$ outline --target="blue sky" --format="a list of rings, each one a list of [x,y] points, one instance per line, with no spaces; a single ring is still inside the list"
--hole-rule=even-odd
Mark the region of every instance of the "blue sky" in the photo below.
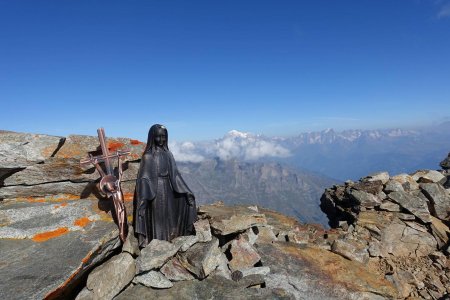
[[[0,129],[57,135],[80,134],[95,135],[98,127],[103,126],[108,136],[125,136],[144,140],[150,126],[156,122],[167,125],[171,137],[177,140],[199,140],[219,137],[231,129],[271,135],[292,135],[299,132],[332,129],[403,127],[427,124],[450,119],[450,0],[396,1],[378,0],[330,1],[69,1],[0,1],[0,100],[1,106]]]

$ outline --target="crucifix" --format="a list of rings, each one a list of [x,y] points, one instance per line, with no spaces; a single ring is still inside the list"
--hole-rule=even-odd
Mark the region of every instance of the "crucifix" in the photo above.
[[[119,232],[119,236],[122,242],[124,242],[128,233],[128,229],[127,216],[123,200],[123,194],[120,185],[123,173],[121,158],[126,156],[131,153],[129,149],[121,150],[117,150],[110,154],[106,144],[106,140],[105,133],[103,128],[99,128],[97,131],[102,153],[100,156],[94,156],[89,152],[89,157],[80,161],[81,165],[93,164],[101,177],[99,185],[100,192],[105,195],[113,201],[114,206],[118,222]],[[118,162],[118,177],[114,173],[114,169],[111,163],[111,160],[115,160],[116,158]],[[103,170],[100,164],[103,162],[105,170]]]

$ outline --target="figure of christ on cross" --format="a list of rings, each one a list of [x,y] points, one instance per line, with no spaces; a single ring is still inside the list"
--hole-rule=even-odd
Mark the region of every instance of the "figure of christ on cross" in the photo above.
[[[106,139],[104,129],[102,128],[97,130],[102,153],[102,155],[94,156],[90,153],[88,158],[80,161],[80,164],[84,165],[89,164],[93,164],[101,177],[98,189],[109,198],[112,198],[117,218],[119,230],[119,236],[122,242],[124,242],[128,234],[128,229],[127,216],[123,200],[123,194],[120,185],[123,173],[121,158],[130,154],[130,150],[117,150],[113,153],[110,154],[106,145]],[[115,176],[113,167],[110,162],[114,159],[117,159],[118,163],[118,177]],[[102,168],[100,164],[102,161],[105,167],[105,172]]]

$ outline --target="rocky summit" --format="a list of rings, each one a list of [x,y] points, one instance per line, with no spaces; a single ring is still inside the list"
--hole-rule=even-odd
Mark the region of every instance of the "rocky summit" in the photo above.
[[[198,206],[198,220],[195,224],[195,235],[178,237],[171,241],[152,240],[145,248],[140,249],[132,233],[124,243],[120,242],[111,203],[96,191],[98,176],[92,166],[81,167],[78,161],[88,153],[98,151],[96,138],[75,135],[65,138],[0,131],[0,299],[332,299],[448,299],[450,291],[450,264],[449,253],[450,221],[449,166],[445,159],[441,165],[443,170],[420,170],[412,174],[389,175],[385,172],[372,174],[356,182],[349,181],[326,189],[321,198],[321,209],[327,214],[331,230],[315,224],[302,224],[298,220],[256,205],[225,205],[221,202]],[[129,148],[132,154],[126,160],[123,187],[128,217],[132,221],[134,183],[144,143],[129,139],[108,139],[109,150]]]
[[[332,245],[330,250],[348,259],[366,264],[368,270],[381,274],[395,286],[398,298],[408,298],[441,299],[450,293],[450,261],[449,257],[450,215],[449,171],[444,161],[441,166],[446,168],[440,171],[428,170],[420,170],[411,174],[403,174],[392,176],[385,172],[373,174],[363,178],[358,182],[347,181],[344,185],[336,185],[326,190],[321,199],[321,208],[327,214],[331,226],[338,236]]]

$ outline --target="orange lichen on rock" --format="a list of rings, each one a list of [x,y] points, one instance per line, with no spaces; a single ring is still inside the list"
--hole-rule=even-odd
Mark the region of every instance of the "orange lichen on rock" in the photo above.
[[[74,225],[82,227],[86,226],[87,224],[91,222],[88,217],[82,217],[84,218],[80,218],[76,220],[75,219]]]
[[[109,141],[107,146],[110,152],[111,151],[115,151],[125,146],[125,144],[120,142]]]
[[[69,232],[69,230],[67,227],[63,227],[55,230],[41,233],[35,235],[32,239],[33,241],[38,242],[43,242],[48,240],[65,234]]]
[[[45,198],[39,197],[40,198],[31,197],[27,197],[24,199],[28,202],[33,203],[41,203],[46,202]]]
[[[132,193],[125,193],[123,194],[124,200],[125,201],[132,201],[134,197],[134,194]]]
[[[130,142],[131,145],[135,145],[144,144],[144,143],[138,140],[131,139]]]

